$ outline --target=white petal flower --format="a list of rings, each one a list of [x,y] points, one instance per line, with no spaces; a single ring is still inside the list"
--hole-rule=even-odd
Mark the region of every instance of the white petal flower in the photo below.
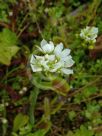
[[[68,75],[69,74],[73,74],[73,70],[69,69],[74,63],[74,62],[71,55],[70,54],[70,49],[63,49],[63,45],[62,43],[58,44],[54,49],[54,45],[53,42],[50,41],[48,44],[47,41],[43,39],[41,42],[41,46],[40,50],[44,53],[42,56],[32,55],[31,57],[30,64],[33,72],[37,72],[41,71],[43,72],[47,71],[45,72],[56,73],[54,72],[59,73],[60,73]]]
[[[54,46],[53,42],[50,41],[48,44],[47,41],[43,39],[41,42],[41,49],[43,53],[48,53],[48,54],[52,52],[54,50]]]
[[[62,59],[63,58],[66,58],[70,53],[70,49],[64,49],[61,54]]]
[[[91,30],[89,26],[90,32],[93,36],[96,36],[93,38],[96,38],[98,33],[98,28],[96,27],[91,27]]]
[[[45,60],[46,59],[50,61],[54,61],[55,59],[55,55],[50,55],[46,54],[45,56]]]
[[[67,70],[68,72],[65,72],[66,69],[70,67],[74,64],[74,60],[73,62],[71,55],[70,54],[70,49],[64,49],[63,51],[63,45],[61,42],[60,44],[56,46],[54,52],[57,58],[58,58],[58,62],[54,65],[54,67],[53,71],[57,71],[58,70],[59,71],[60,69],[60,72],[65,74],[69,72],[70,75],[71,74],[74,72],[70,71],[68,70],[70,69]]]
[[[62,68],[63,66],[64,68],[64,62],[62,61],[58,61],[60,62],[55,63],[53,67],[53,69],[51,69],[51,72],[55,72]]]
[[[46,40],[44,38],[41,42],[41,49],[44,45],[48,44]]]
[[[73,66],[74,62],[75,63],[72,59],[73,58],[68,57],[70,58],[67,57],[64,63],[64,66],[67,68]]]
[[[55,47],[54,53],[58,59],[63,59],[67,57],[70,53],[70,49],[64,49],[63,51],[63,44],[61,43],[59,44]]]
[[[44,71],[48,71],[49,70],[48,61],[42,61],[41,66],[42,66]]]
[[[60,57],[61,53],[63,49],[63,44],[61,43],[59,44],[55,47],[54,52],[56,56],[56,57]]]
[[[98,33],[98,28],[96,27],[92,27],[86,26],[86,28],[82,29],[80,35],[81,38],[85,40],[85,41],[91,43],[89,42],[95,43],[96,41],[96,40]]]
[[[33,54],[31,57],[30,64],[33,72],[37,72],[42,71],[42,67],[39,65],[37,61],[40,60],[44,60],[43,57],[40,57],[36,55],[34,56]]]

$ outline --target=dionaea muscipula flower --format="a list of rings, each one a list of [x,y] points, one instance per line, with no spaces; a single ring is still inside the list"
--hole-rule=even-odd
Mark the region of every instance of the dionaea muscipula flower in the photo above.
[[[80,35],[80,37],[88,43],[93,44],[97,41],[96,40],[98,33],[98,28],[93,26],[94,27],[88,26],[85,27],[87,28],[82,29]]]
[[[41,47],[38,47],[39,51],[42,52],[42,55],[40,56],[33,54],[31,55],[30,64],[33,72],[41,72],[41,71],[43,72],[58,73],[69,75],[69,74],[73,74],[73,70],[70,68],[74,63],[74,62],[71,55],[70,54],[70,49],[64,49],[63,45],[62,43],[58,44],[55,47],[54,44],[51,40],[49,43],[45,40],[43,39],[41,42]]]

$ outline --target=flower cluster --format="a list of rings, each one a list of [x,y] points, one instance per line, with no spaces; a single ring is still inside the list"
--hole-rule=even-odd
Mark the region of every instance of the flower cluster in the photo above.
[[[30,64],[33,72],[38,72],[43,71],[53,73],[59,73],[69,75],[69,74],[73,74],[73,70],[69,68],[74,64],[74,62],[71,55],[70,54],[70,49],[62,49],[64,48],[62,43],[58,44],[59,45],[54,46],[54,44],[51,40],[49,43],[45,40],[43,39],[41,42],[41,47],[39,47],[39,51],[42,52],[43,55],[40,56],[32,54],[30,61]]]
[[[92,27],[86,26],[86,28],[82,29],[80,35],[81,38],[84,39],[85,42],[90,44],[94,44],[96,41],[96,40],[98,33],[98,28],[96,27]]]

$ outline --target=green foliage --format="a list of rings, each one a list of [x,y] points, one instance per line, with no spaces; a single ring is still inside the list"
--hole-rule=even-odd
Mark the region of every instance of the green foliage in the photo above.
[[[97,88],[95,87],[89,87],[91,86],[87,87],[84,89],[83,90],[81,93],[77,94],[77,96],[75,96],[74,102],[76,103],[80,103],[80,102],[85,100],[90,97],[90,96],[95,94],[97,92]]]
[[[4,111],[4,109],[5,109],[3,104],[0,104],[0,112]]]
[[[99,113],[101,106],[100,108],[100,104],[99,106],[96,102],[91,103],[87,104],[87,107],[85,111],[83,112],[82,112],[87,119],[90,120],[91,124],[94,126],[101,124],[102,120],[101,114]]]
[[[78,7],[80,5],[80,1],[78,0],[69,0],[69,3],[73,6]]]
[[[49,100],[50,99],[46,98],[44,100],[44,113],[45,113],[43,117],[43,118],[45,121],[49,121],[50,120],[50,116],[51,112],[50,109],[51,111]]]
[[[8,10],[8,6],[6,2],[5,4],[4,2],[0,0],[0,21],[7,22],[9,21],[7,17],[7,12],[6,11]]]
[[[40,135],[45,136],[46,132],[45,130],[38,130],[38,131],[32,134],[27,135],[30,136],[42,136]]]
[[[0,63],[2,63],[6,65],[9,65],[12,58],[17,52],[19,49],[20,48],[16,46],[17,42],[17,38],[15,34],[15,33],[12,32],[8,29],[3,29],[3,30],[0,34]]]
[[[89,130],[84,126],[83,125],[79,128],[81,129],[76,130],[75,134],[73,135],[78,136],[83,136],[81,135],[86,136],[93,136],[94,133],[90,130]]]
[[[64,7],[62,5],[58,7],[53,7],[48,9],[48,12],[49,16],[50,16],[57,19],[58,18],[60,18],[63,13]]]
[[[30,98],[29,99],[30,103],[29,114],[30,118],[30,122],[33,126],[35,122],[34,114],[34,111],[37,100],[38,95],[39,93],[39,89],[37,88],[33,88],[35,89],[31,91]]]
[[[34,74],[34,78],[32,79],[32,83],[38,88],[44,90],[49,90],[49,89],[54,91],[58,93],[58,94],[62,94],[60,95],[66,96],[70,88],[68,84],[65,79],[62,78],[58,76],[48,75],[47,74],[48,78],[45,77],[45,76],[41,74],[37,75],[39,74]]]
[[[16,0],[8,0],[9,3],[15,4],[16,2]]]
[[[74,111],[70,111],[68,114],[68,116],[71,121],[76,117],[76,113]]]
[[[25,136],[31,132],[32,130],[32,126],[28,123],[27,125],[20,128],[19,130],[19,134],[18,134],[14,132],[13,131],[12,136],[19,136],[17,135],[21,136]]]
[[[26,115],[24,115],[20,113],[15,117],[13,125],[13,131],[15,132],[19,130],[19,129],[27,124],[29,120],[29,117]]]
[[[79,130],[78,128],[75,132],[76,133],[74,133],[70,131],[68,133],[66,136],[93,136],[94,133],[90,130],[89,130],[83,125],[81,125]]]
[[[102,36],[102,4],[101,0],[91,0],[87,1],[83,0],[62,0],[58,1],[48,0],[38,0],[33,2],[33,0],[28,0],[26,1],[22,0],[18,2],[17,0],[0,0],[0,69],[0,127],[0,134],[4,136],[8,135],[11,136],[51,136],[55,135],[62,136],[102,136],[102,99],[102,73]],[[75,73],[67,78],[64,77],[62,78],[56,76],[52,76],[47,74],[45,75],[38,75],[28,72],[29,62],[28,58],[31,52],[37,52],[36,47],[44,37],[47,41],[52,40],[56,44],[62,42],[66,48],[71,48],[71,55],[73,56],[75,63],[73,67]],[[94,50],[90,50],[82,47],[83,41],[79,40],[79,35],[81,30],[87,26],[95,26],[99,28],[99,33],[97,38],[97,42]],[[19,94],[20,90],[25,87],[28,89],[23,94]],[[7,124],[3,124],[3,118],[8,120]],[[12,65],[9,64],[13,57]],[[16,57],[17,51],[18,53]],[[20,111],[21,113],[17,113]]]
[[[93,136],[94,133],[90,130],[89,130],[83,125],[81,125],[79,130],[78,128],[75,132],[74,134],[72,131],[70,131],[68,132],[66,136]]]
[[[97,25],[99,29],[99,34],[102,34],[102,19],[101,21],[99,17],[99,21],[97,18],[98,22],[97,20],[98,24]]]

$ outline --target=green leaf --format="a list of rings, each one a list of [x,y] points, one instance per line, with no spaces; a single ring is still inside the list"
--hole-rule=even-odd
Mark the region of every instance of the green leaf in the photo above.
[[[36,131],[34,134],[30,134],[27,136],[45,136],[46,132],[45,134],[45,130],[40,130]]]
[[[37,75],[34,74],[34,78],[32,79],[32,83],[38,88],[44,90],[48,90],[52,89],[52,82],[47,82],[49,81],[45,82],[47,81],[41,81],[41,76]]]
[[[68,131],[67,135],[65,136],[74,136],[73,132],[72,131]]]
[[[54,91],[59,94],[65,96],[66,96],[70,89],[70,87],[66,80],[60,77],[54,76],[49,75],[51,76],[50,81],[45,81],[41,80],[41,75],[34,75],[34,77],[32,81],[33,84],[38,88],[44,90],[50,90]]]
[[[80,129],[76,130],[75,136],[93,136],[93,134],[94,132],[90,130],[89,130],[83,125],[81,125]]]
[[[30,122],[33,126],[35,122],[35,120],[34,113],[35,107],[37,100],[37,98],[39,93],[39,89],[35,87],[34,90],[31,91],[29,101],[30,101],[29,114],[30,118]]]
[[[69,119],[72,121],[76,116],[76,113],[73,111],[71,111],[67,114],[69,115]]]
[[[16,0],[9,0],[10,3],[15,4],[16,4]]]
[[[15,34],[16,33],[14,33],[8,29],[3,29],[3,30],[0,34],[0,63],[7,65],[9,65],[12,58],[17,52],[19,49],[20,48],[16,46],[17,42],[17,38]]]
[[[51,123],[49,122],[47,122],[47,127],[46,128],[37,130],[35,133],[29,134],[26,136],[45,136],[48,131],[49,131],[51,127]]]
[[[97,92],[97,88],[93,86],[89,87],[85,88],[85,89],[82,93],[82,95],[86,98],[87,98],[91,95],[95,94]]]
[[[46,97],[45,96],[44,103],[44,117],[43,115],[44,119],[43,117],[44,121],[48,121],[50,118],[50,113],[51,115],[50,111],[50,107],[51,109],[49,99]]]
[[[14,120],[13,129],[14,132],[18,131],[19,129],[27,124],[29,120],[29,117],[26,115],[19,113],[15,118]]]
[[[56,105],[56,106],[51,112],[52,115],[56,114],[61,108],[64,104],[64,102],[62,101],[60,102]]]

